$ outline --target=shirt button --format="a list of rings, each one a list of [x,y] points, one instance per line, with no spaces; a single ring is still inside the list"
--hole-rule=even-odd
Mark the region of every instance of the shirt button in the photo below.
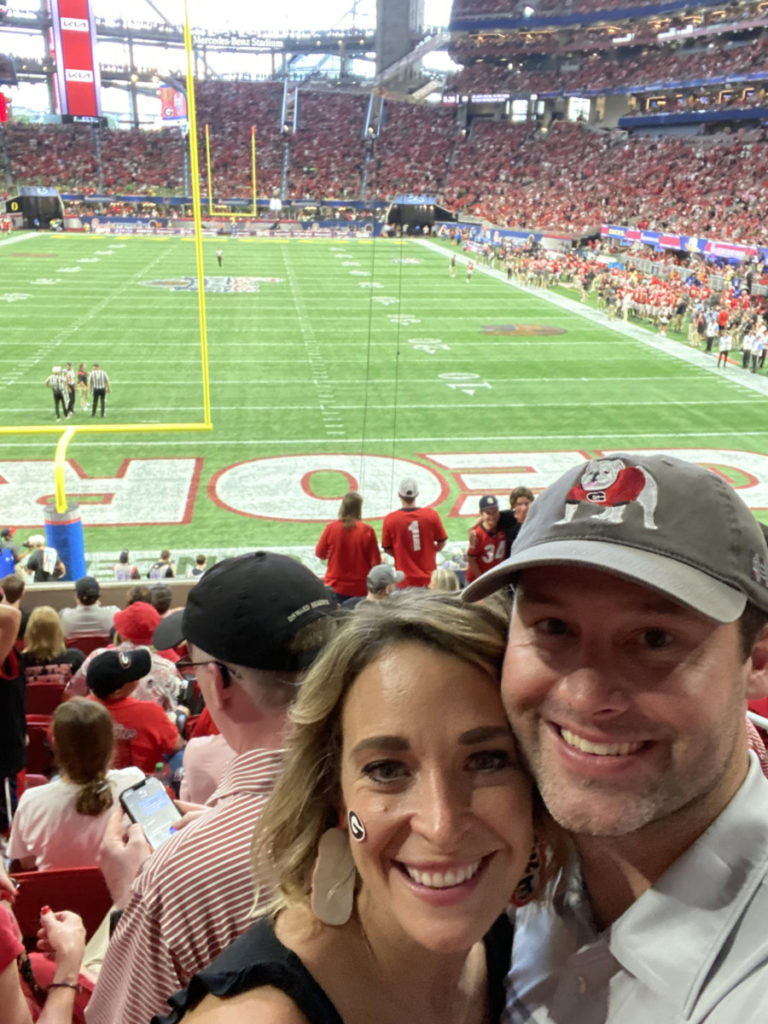
[[[587,982],[584,976],[578,976],[576,979],[576,990],[578,995],[582,995],[586,994],[587,988]]]

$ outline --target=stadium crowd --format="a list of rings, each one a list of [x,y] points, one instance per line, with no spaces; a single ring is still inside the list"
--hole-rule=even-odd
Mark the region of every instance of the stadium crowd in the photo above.
[[[500,1021],[507,973],[520,971],[507,914],[532,903],[531,911],[551,918],[558,901],[546,883],[569,872],[561,829],[572,828],[561,786],[550,788],[546,772],[530,777],[520,762],[516,743],[527,740],[501,672],[519,650],[514,686],[542,690],[544,674],[585,716],[606,720],[604,678],[615,694],[643,690],[645,731],[650,719],[667,722],[670,682],[684,703],[678,730],[702,739],[696,721],[703,685],[716,706],[706,715],[709,759],[727,720],[734,751],[729,756],[740,769],[715,808],[696,759],[703,742],[681,745],[692,752],[670,772],[659,764],[675,791],[690,793],[691,779],[707,795],[707,819],[698,816],[687,831],[683,848],[659,832],[656,855],[663,857],[636,892],[611,873],[608,895],[593,882],[589,896],[620,926],[629,914],[636,944],[655,926],[643,915],[643,894],[680,929],[680,899],[658,908],[688,848],[700,852],[722,831],[734,850],[733,884],[716,898],[747,904],[756,927],[763,926],[762,886],[744,880],[743,847],[754,874],[763,876],[768,757],[764,735],[745,717],[746,694],[754,714],[763,710],[761,669],[768,599],[745,567],[768,564],[768,547],[750,509],[717,473],[667,456],[595,460],[573,468],[538,497],[526,487],[515,487],[503,512],[495,495],[482,495],[477,521],[469,528],[468,580],[464,602],[447,567],[435,569],[446,538],[439,514],[418,504],[419,483],[406,477],[398,487],[401,506],[383,518],[381,542],[395,566],[381,564],[376,532],[361,520],[362,496],[350,491],[317,544],[320,557],[329,559],[325,585],[296,559],[263,551],[225,559],[204,572],[186,596],[185,606],[171,612],[167,584],[152,604],[137,587],[123,608],[101,608],[99,582],[85,575],[76,582],[74,610],[35,603],[23,636],[16,571],[0,580],[0,694],[5,743],[0,751],[11,872],[21,881],[19,890],[0,865],[0,980],[16,1024],[141,1024],[173,1008],[163,1024],[194,1018],[204,995],[219,1021],[242,1021],[243,1000],[272,1001],[273,987],[304,1007],[307,982],[322,1007],[309,1021],[400,1020],[403,1012],[381,1018],[406,979],[417,993],[425,977],[416,960],[437,969],[443,989],[449,967],[471,1015],[447,1016],[425,999],[416,1017],[421,1023]],[[596,659],[573,671],[558,665],[562,630],[525,625],[523,603],[542,581],[549,614],[579,622],[590,638],[580,655]],[[617,819],[608,835],[636,837],[649,813],[638,822],[633,796],[641,791],[623,771],[617,801],[603,774],[598,794],[590,787],[590,814]],[[564,511],[569,523],[586,500],[604,507],[600,514],[613,516],[610,566],[598,568],[584,515],[572,527],[568,561],[558,548]],[[497,966],[467,992],[455,965],[484,941]],[[653,534],[628,523],[653,471]],[[75,619],[100,618],[102,647],[76,650],[95,637],[77,631],[66,648],[62,636]],[[533,546],[525,588],[513,605],[502,589]],[[727,914],[720,941],[726,948],[743,933],[746,908]],[[700,555],[729,527],[735,540],[713,567]],[[600,757],[629,757],[649,744],[600,742]],[[652,822],[685,817],[678,799],[652,804]],[[736,983],[739,998],[765,973],[765,956]],[[738,672],[738,692],[719,697],[726,664]],[[365,1013],[353,1012],[362,997],[345,993],[366,970]],[[670,574],[646,587],[647,553]],[[555,942],[557,922],[535,927],[539,942]],[[717,995],[729,1021],[734,979]],[[39,622],[47,622],[54,647],[43,652]],[[23,955],[38,937],[49,960]],[[724,618],[749,599],[739,627]],[[516,254],[514,273],[527,275],[526,254]],[[705,875],[709,857],[687,867]],[[675,1002],[666,985],[656,1002]],[[87,696],[71,696],[78,678]]]
[[[454,17],[462,16],[505,13],[513,17],[520,17],[524,15],[526,8],[532,8],[534,16],[555,15],[577,13],[591,13],[597,11],[605,11],[608,15],[618,7],[622,8],[642,8],[658,4],[659,0],[623,0],[619,3],[614,0],[454,0],[452,9]]]
[[[500,224],[530,229],[541,227],[576,235],[595,228],[602,223],[629,224],[644,228],[755,243],[768,241],[768,233],[761,221],[760,209],[768,194],[768,146],[748,135],[699,138],[672,137],[656,139],[595,132],[575,123],[555,122],[546,134],[532,124],[508,125],[498,122],[477,123],[470,137],[459,143],[442,192],[447,205]],[[478,161],[484,170],[482,180],[475,175]]]
[[[438,191],[447,171],[457,134],[453,112],[447,109],[432,109],[428,107],[398,103],[385,104],[385,114],[381,133],[375,144],[373,163],[369,179],[372,195],[378,198],[386,198],[396,192],[434,193]]]
[[[605,91],[635,89],[644,91],[668,83],[702,82],[725,75],[736,66],[740,76],[768,74],[768,40],[760,38],[749,42],[727,43],[721,48],[694,48],[669,52],[669,48],[649,48],[639,51],[625,48],[615,52],[599,52],[587,55],[575,54],[560,60],[556,66],[547,67],[541,58],[529,59],[510,68],[501,56],[502,63],[493,63],[484,58],[482,62],[470,64],[450,80],[450,88],[460,92],[509,92],[524,95],[544,93],[575,94],[584,89]]]
[[[742,366],[755,372],[764,367],[768,325],[768,303],[763,286],[768,283],[767,267],[726,268],[717,276],[701,261],[689,264],[677,254],[669,251],[650,255],[644,245],[640,254],[632,254],[632,250],[614,250],[598,245],[586,251],[559,254],[515,249],[499,252],[486,245],[479,250],[479,257],[507,274],[507,278],[537,289],[560,285],[577,291],[584,303],[593,296],[597,309],[604,311],[609,319],[642,322],[665,334],[670,330],[686,335],[690,345],[718,353],[721,338],[728,337],[728,352],[742,360]]]
[[[763,245],[768,239],[768,229],[760,211],[768,196],[768,148],[762,130],[707,136],[650,138],[590,130],[586,125],[555,121],[547,131],[537,124],[477,119],[468,134],[461,133],[450,108],[386,102],[380,135],[371,142],[363,139],[363,97],[308,93],[299,103],[299,131],[290,138],[289,199],[359,196],[368,151],[368,197],[388,198],[398,191],[436,194],[447,207],[506,226],[580,234],[609,222]],[[279,111],[279,90],[240,82],[201,86],[201,117],[210,123],[214,194],[248,196],[251,188],[250,126],[256,120],[258,190],[261,196],[279,194],[284,141],[277,130],[264,130],[262,112],[274,123]],[[6,140],[17,180],[31,184],[56,185],[63,190],[96,193],[94,148],[90,131],[80,126],[9,125]],[[184,140],[175,130],[160,133],[102,132],[105,191],[132,194],[181,192]],[[322,108],[335,112],[323,118]]]
[[[254,127],[258,195],[303,200],[362,198],[386,200],[398,192],[433,194],[449,209],[503,226],[581,236],[606,222],[756,244],[768,242],[768,231],[760,212],[768,194],[768,153],[764,129],[727,130],[711,135],[641,137],[558,120],[516,123],[475,113],[464,126],[453,104],[415,104],[354,89],[340,90],[307,81],[288,93],[285,112],[281,82],[201,81],[196,88],[201,182],[208,184],[203,129],[209,128],[213,196],[248,198],[252,190],[251,131]],[[721,76],[737,65],[740,73],[768,74],[768,40],[754,36],[753,19],[766,17],[757,4],[740,2],[725,9],[681,12],[677,20],[696,16],[699,31],[723,31],[749,16],[749,34],[688,39],[683,45],[625,46],[607,52],[615,26],[572,28],[551,37],[559,46],[599,44],[601,48],[554,58],[538,49],[544,33],[536,34],[535,53],[507,65],[504,47],[528,37],[526,33],[460,36],[456,53],[485,55],[455,75],[447,91],[533,93],[649,89],[655,81],[691,81]],[[143,132],[9,122],[3,132],[13,177],[20,183],[85,193],[182,195],[185,187],[186,143],[179,128]],[[758,80],[715,91],[697,86],[664,100],[666,110],[758,106],[766,101],[765,86]],[[454,14],[505,11],[519,15],[526,4],[469,0],[454,5]],[[602,10],[599,0],[573,0],[567,11]],[[651,21],[638,18],[631,25],[638,40],[650,31]],[[537,15],[563,10],[561,3],[532,4]],[[677,17],[673,11],[658,23],[667,26]],[[373,117],[366,133],[366,111]]]

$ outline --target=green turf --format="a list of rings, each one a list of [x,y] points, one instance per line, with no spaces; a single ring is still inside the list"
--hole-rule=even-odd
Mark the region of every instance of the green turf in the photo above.
[[[86,549],[93,558],[126,547],[147,552],[165,546],[181,551],[313,546],[322,528],[317,502],[305,509],[298,497],[308,491],[325,501],[325,519],[335,516],[337,498],[356,483],[366,499],[364,515],[378,527],[381,514],[395,505],[396,483],[412,464],[429,467],[434,486],[422,494],[442,512],[452,542],[465,540],[467,523],[462,491],[506,493],[511,478],[525,482],[529,458],[516,461],[514,453],[594,451],[624,448],[686,448],[768,453],[766,386],[734,366],[716,373],[713,360],[674,340],[650,347],[640,329],[625,335],[571,303],[562,308],[478,269],[468,285],[462,265],[451,279],[446,251],[410,241],[226,240],[204,242],[207,275],[281,279],[259,282],[257,292],[206,293],[213,433],[77,434],[67,453],[87,477],[113,477],[126,459],[197,459],[189,514],[175,508],[165,524],[140,525],[153,517],[153,503],[181,488],[172,471],[124,490],[118,503],[138,525],[86,525]],[[99,361],[113,380],[106,423],[201,422],[203,417],[197,295],[194,291],[170,291],[141,283],[195,276],[195,250],[190,240],[31,234],[0,246],[3,274],[0,302],[2,400],[0,423],[10,426],[53,424],[53,403],[44,383],[53,363]],[[2,472],[25,502],[5,502],[1,517],[23,528],[40,526],[45,498],[53,492],[52,462],[57,435],[4,436]],[[67,487],[84,505],[100,502],[102,522],[116,505],[108,482],[97,496],[78,489],[71,469]],[[565,334],[486,335],[483,328],[509,324],[564,328]],[[737,454],[727,466],[752,473],[748,460]],[[18,475],[11,460],[43,460]],[[217,474],[240,463],[224,490]],[[224,249],[224,267],[217,269],[214,251]],[[98,424],[78,411],[74,423]]]

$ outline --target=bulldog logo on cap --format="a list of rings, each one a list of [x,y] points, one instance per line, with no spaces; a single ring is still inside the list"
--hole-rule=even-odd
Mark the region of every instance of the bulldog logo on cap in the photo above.
[[[592,514],[591,518],[612,523],[622,523],[626,506],[635,501],[642,509],[645,529],[657,529],[654,517],[658,494],[656,482],[648,471],[638,466],[628,466],[619,458],[607,459],[591,460],[585,468],[579,483],[573,486],[566,496],[564,516],[556,525],[567,524],[573,519],[580,505],[584,503],[604,507],[604,512]]]

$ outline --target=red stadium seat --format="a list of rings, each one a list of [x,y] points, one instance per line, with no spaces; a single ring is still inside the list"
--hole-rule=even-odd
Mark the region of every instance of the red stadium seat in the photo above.
[[[19,799],[26,789],[36,788],[38,786],[47,784],[49,781],[48,777],[42,774],[33,773],[29,773],[23,768],[17,775],[17,794]]]
[[[25,695],[25,709],[27,715],[51,715],[55,709],[62,701],[67,680],[47,676],[44,681],[29,683],[26,688]]]
[[[34,871],[13,872],[13,876],[19,887],[13,910],[19,923],[24,940],[35,939],[39,926],[40,908],[47,905],[54,910],[72,910],[82,917],[89,938],[96,930],[111,907],[111,897],[101,872],[96,866]]]
[[[98,635],[86,635],[70,638],[65,641],[67,648],[75,648],[81,651],[84,655],[88,655],[98,648],[108,646],[112,642],[110,634],[100,634]]]
[[[27,770],[32,773],[46,775],[53,769],[54,757],[50,739],[51,717],[47,715],[26,715],[26,728],[29,741],[26,752]]]

